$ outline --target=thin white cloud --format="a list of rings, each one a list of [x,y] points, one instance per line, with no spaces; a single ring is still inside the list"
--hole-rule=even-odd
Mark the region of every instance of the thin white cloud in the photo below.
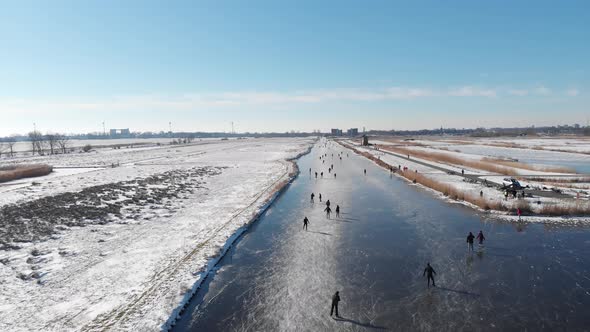
[[[571,88],[566,91],[566,94],[569,96],[574,97],[579,95],[579,90],[576,88]]]
[[[59,113],[77,111],[107,111],[160,110],[205,110],[219,108],[270,105],[282,105],[320,103],[349,102],[377,102],[401,100],[414,100],[428,98],[495,98],[502,95],[515,95],[524,96],[530,94],[548,94],[552,91],[542,85],[532,90],[513,89],[509,90],[472,86],[464,86],[445,88],[402,87],[397,86],[380,88],[352,88],[287,91],[244,91],[206,92],[170,95],[154,94],[145,95],[108,97],[102,98],[71,98],[48,100],[25,99],[17,100],[0,100],[0,113],[5,114],[43,113],[54,112]],[[568,95],[578,95],[578,89],[569,89]]]
[[[456,88],[449,90],[448,93],[449,96],[468,97],[496,97],[498,92],[494,89],[487,89],[470,86],[463,86],[465,87]]]
[[[544,86],[538,86],[533,90],[535,94],[540,95],[547,95],[551,94],[551,90],[548,88]]]
[[[508,94],[516,96],[527,96],[529,93],[529,91],[524,89],[512,89],[508,91]]]

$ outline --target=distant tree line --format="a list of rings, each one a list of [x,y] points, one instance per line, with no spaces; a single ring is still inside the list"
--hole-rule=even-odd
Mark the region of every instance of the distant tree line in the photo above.
[[[39,155],[51,154],[51,155],[60,153],[63,154],[67,153],[69,145],[70,138],[66,135],[62,134],[52,133],[43,134],[39,131],[34,131],[29,132],[28,137],[28,141],[30,142],[32,155],[38,154]],[[11,156],[14,156],[14,152],[11,148]]]

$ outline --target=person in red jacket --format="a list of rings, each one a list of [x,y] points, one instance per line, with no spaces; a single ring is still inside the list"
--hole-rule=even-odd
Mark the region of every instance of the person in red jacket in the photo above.
[[[480,229],[480,231],[477,237],[476,237],[479,242],[480,245],[482,245],[484,240],[485,240],[485,238],[482,231]]]

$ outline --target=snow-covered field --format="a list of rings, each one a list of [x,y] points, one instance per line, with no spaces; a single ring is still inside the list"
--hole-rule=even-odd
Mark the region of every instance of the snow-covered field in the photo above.
[[[254,218],[281,185],[288,181],[294,165],[286,160],[307,151],[313,141],[309,139],[286,138],[196,142],[192,145],[113,150],[104,149],[89,153],[3,160],[4,163],[42,162],[57,166],[56,172],[49,176],[0,184],[0,331],[89,331],[102,330],[159,331],[183,301],[187,299],[211,264],[235,234]]]

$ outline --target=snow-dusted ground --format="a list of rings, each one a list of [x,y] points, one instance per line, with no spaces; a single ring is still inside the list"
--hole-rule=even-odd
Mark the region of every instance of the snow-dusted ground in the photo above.
[[[286,160],[305,152],[313,140],[289,138],[285,139],[258,139],[203,142],[187,146],[113,150],[105,149],[93,153],[34,158],[36,162],[73,167],[104,166],[100,168],[59,169],[50,176],[0,185],[0,206],[2,210],[0,252],[0,331],[89,331],[102,330],[159,331],[198,281],[210,261],[218,255],[231,236],[251,220],[293,172],[293,165]],[[25,158],[18,162],[31,162]]]

